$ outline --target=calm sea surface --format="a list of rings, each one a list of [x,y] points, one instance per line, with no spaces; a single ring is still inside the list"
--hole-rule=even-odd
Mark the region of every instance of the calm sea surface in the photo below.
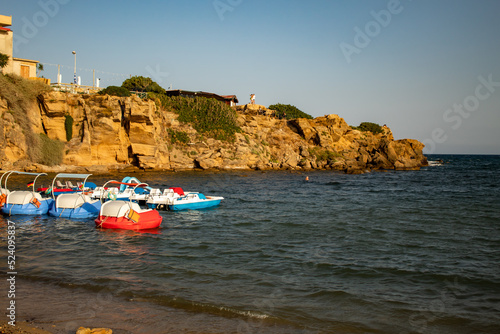
[[[6,273],[6,219],[16,222],[18,286],[37,286],[37,291],[26,291],[25,298],[41,294],[34,303],[42,309],[43,301],[64,304],[56,295],[78,294],[88,299],[72,318],[58,311],[39,316],[55,322],[82,321],[100,317],[99,312],[110,312],[106,321],[115,321],[116,333],[164,333],[222,333],[498,333],[500,324],[500,156],[435,156],[428,160],[442,159],[444,163],[409,172],[376,172],[360,175],[347,175],[331,171],[300,172],[208,172],[146,173],[133,175],[155,187],[180,186],[185,190],[226,197],[220,207],[204,211],[162,212],[163,222],[156,234],[96,229],[93,220],[70,220],[47,217],[0,217],[2,256],[0,269]],[[120,303],[141,311],[140,316],[130,316],[130,323],[118,314]],[[120,179],[126,175],[108,175],[88,179],[99,185],[110,179]],[[13,177],[10,185],[25,188],[27,180]],[[6,293],[1,292],[2,310],[6,305]],[[175,327],[176,319],[183,319],[184,323]],[[40,181],[49,184],[52,176]]]

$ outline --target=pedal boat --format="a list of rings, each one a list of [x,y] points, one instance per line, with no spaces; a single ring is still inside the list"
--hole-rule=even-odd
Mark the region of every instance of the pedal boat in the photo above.
[[[110,229],[139,230],[145,230],[158,228],[162,222],[162,218],[158,211],[153,209],[142,209],[139,204],[131,201],[108,201],[103,204],[99,213],[99,215],[95,222],[97,228]],[[146,184],[142,184],[135,187],[143,185],[147,186]]]
[[[219,205],[224,198],[222,197],[210,196],[206,196],[200,193],[189,193],[184,196],[179,197],[174,199],[167,205],[169,210],[176,211],[184,210],[188,210],[205,209],[214,207]]]
[[[82,188],[74,193],[59,194],[56,199],[55,194],[53,191],[54,204],[49,210],[49,215],[56,217],[81,219],[90,218],[94,218],[98,215],[102,202],[98,199],[92,199]],[[86,180],[93,174],[70,174],[60,173],[53,179],[52,189],[54,189],[54,185],[59,177],[60,178],[83,179],[82,184],[86,184]]]
[[[2,212],[7,215],[40,215],[47,214],[48,211],[53,204],[53,198],[43,198],[39,193],[35,191],[35,184],[37,179],[41,176],[48,175],[45,173],[34,173],[14,171],[10,171],[5,173],[4,173],[0,179],[0,185],[2,180],[4,181],[4,187],[1,187],[0,201],[0,205],[2,205]],[[35,176],[34,180],[27,186],[32,187],[32,191],[21,190],[9,191],[7,187],[7,179],[13,174]]]

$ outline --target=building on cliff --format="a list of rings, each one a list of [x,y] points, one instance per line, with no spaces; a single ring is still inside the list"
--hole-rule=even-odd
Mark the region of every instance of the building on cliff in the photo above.
[[[235,106],[239,102],[236,95],[220,95],[212,93],[200,91],[175,90],[167,90],[166,93],[167,96],[171,96],[192,97],[190,98],[199,97],[212,98],[225,103],[231,106]]]
[[[9,28],[12,24],[12,16],[0,15],[0,52],[9,56],[9,61],[7,65],[3,70],[3,73],[12,73],[30,79],[37,78],[37,72],[36,72],[39,61],[26,59],[17,58],[13,57],[13,31]]]

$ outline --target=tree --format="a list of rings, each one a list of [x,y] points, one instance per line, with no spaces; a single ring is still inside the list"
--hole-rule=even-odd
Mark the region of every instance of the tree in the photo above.
[[[374,134],[378,134],[383,132],[383,131],[382,127],[378,124],[370,122],[363,122],[357,127],[351,127],[354,129],[362,131],[369,131],[373,133]]]
[[[150,78],[141,76],[134,76],[128,79],[127,79],[122,83],[122,87],[127,89],[130,91],[147,92],[151,92],[163,94],[167,91],[164,89]]]
[[[294,106],[288,104],[288,105],[278,103],[278,104],[271,105],[270,104],[269,109],[276,111],[275,116],[279,118],[294,119],[298,118],[302,118],[313,119],[313,117],[312,116],[308,114],[303,112]]]
[[[9,60],[9,56],[5,54],[1,53],[0,54],[0,68],[2,69],[7,66]]]
[[[99,94],[104,95],[109,95],[121,97],[126,97],[131,96],[131,94],[129,90],[123,87],[113,86],[108,86],[108,87],[100,91]]]
[[[40,72],[44,71],[44,67],[42,63],[38,63],[37,69],[38,73],[37,77],[38,76],[40,75]]]

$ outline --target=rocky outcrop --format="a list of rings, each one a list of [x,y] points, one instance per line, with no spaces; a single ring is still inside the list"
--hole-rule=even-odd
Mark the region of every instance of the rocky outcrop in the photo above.
[[[157,118],[159,114],[153,101],[144,101],[136,97],[124,98],[97,95],[91,96],[74,95],[57,92],[51,92],[39,98],[40,112],[43,126],[49,138],[66,141],[65,119],[68,115],[73,119],[72,138],[66,143],[66,151],[63,163],[67,165],[90,167],[95,165],[116,167],[130,165],[135,165],[141,168],[170,168],[168,149],[161,139],[162,131]]]
[[[50,138],[65,142],[63,165],[64,170],[106,171],[110,169],[136,168],[154,170],[215,169],[223,170],[236,169],[296,169],[300,170],[317,169],[332,169],[355,173],[376,169],[417,169],[428,163],[422,152],[423,144],[415,140],[394,140],[391,130],[385,126],[381,135],[353,130],[339,115],[330,115],[313,119],[302,119],[288,120],[275,118],[273,111],[259,105],[237,106],[238,123],[243,131],[236,134],[234,142],[223,142],[201,135],[189,125],[180,123],[177,119],[177,114],[158,109],[153,101],[142,100],[135,96],[124,98],[96,95],[79,95],[57,92],[50,92],[38,97],[28,112],[32,130],[36,133],[44,133]],[[0,157],[4,170],[27,159],[26,141],[21,127],[16,124],[5,101],[0,100],[0,138],[3,142]],[[188,136],[188,141],[180,142],[172,141],[172,132],[181,132]],[[73,120],[71,138],[67,138],[68,132],[64,124],[69,116]],[[31,164],[27,169],[55,170],[47,167]]]
[[[79,327],[77,331],[76,330],[76,334],[111,334],[114,332],[110,329],[106,328],[91,328]]]

